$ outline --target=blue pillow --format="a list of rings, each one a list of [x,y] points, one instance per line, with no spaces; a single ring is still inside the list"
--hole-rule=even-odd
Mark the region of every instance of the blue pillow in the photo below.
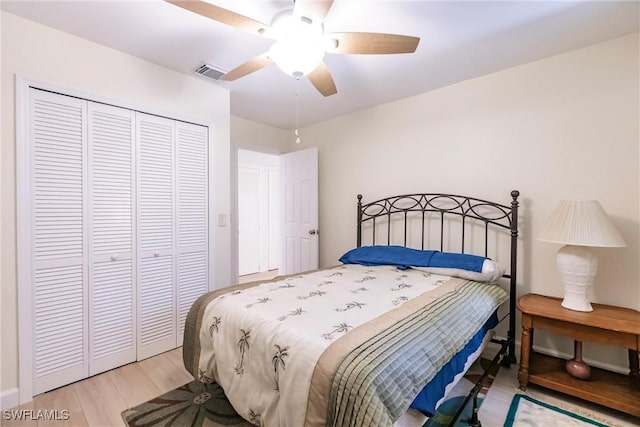
[[[483,264],[486,258],[480,256],[456,253],[436,252],[431,258],[429,267],[448,268],[453,268],[477,272],[482,272]]]
[[[454,268],[478,272],[482,272],[483,264],[486,258],[474,255],[442,252],[430,250],[421,250],[413,249],[401,246],[365,246],[353,249],[345,253],[338,261],[347,264],[358,264],[367,266],[384,265],[392,265],[402,269],[413,267],[421,267]]]
[[[411,266],[417,266],[428,267],[431,258],[437,251],[425,251],[398,246],[362,246],[364,247],[355,248],[349,251],[342,256],[339,261],[346,264],[358,264],[366,266],[385,265],[392,265],[401,268],[407,268]]]

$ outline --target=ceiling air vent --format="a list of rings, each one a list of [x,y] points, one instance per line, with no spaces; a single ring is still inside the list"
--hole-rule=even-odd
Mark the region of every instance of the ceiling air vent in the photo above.
[[[215,80],[219,80],[227,72],[219,67],[214,66],[210,64],[205,63],[196,68],[195,73]]]

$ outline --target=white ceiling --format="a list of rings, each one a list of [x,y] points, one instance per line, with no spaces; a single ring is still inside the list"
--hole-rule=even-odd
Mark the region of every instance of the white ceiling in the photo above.
[[[331,71],[338,90],[338,94],[323,98],[304,77],[300,82],[286,75],[273,65],[233,82],[208,82],[228,88],[231,94],[231,114],[286,129],[295,128],[295,101],[296,85],[299,95],[299,119],[302,126],[375,105],[414,95],[464,80],[639,31],[640,27],[640,1],[470,1],[336,0],[325,21],[325,32],[363,31],[391,33],[419,36],[421,40],[415,54],[385,55],[351,55],[327,54],[324,59]],[[4,10],[190,75],[204,61],[228,70],[267,50],[273,41],[221,24],[160,0],[134,1],[3,1],[0,7]],[[267,24],[276,13],[292,5],[294,1],[254,0],[208,0],[213,3]]]

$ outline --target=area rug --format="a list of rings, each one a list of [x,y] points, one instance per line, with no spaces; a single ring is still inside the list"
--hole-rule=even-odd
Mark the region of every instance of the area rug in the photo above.
[[[590,427],[594,426],[605,427],[609,427],[606,425],[571,412],[537,400],[525,395],[516,394],[513,399],[505,422],[504,427]]]
[[[491,359],[481,358],[474,363],[464,376],[456,385],[448,395],[447,399],[439,405],[434,416],[428,419],[423,427],[439,427],[448,426],[457,410],[468,394],[482,375],[484,371],[491,363]],[[500,365],[496,364],[485,379],[478,394],[478,403],[480,406],[484,399],[499,370]],[[471,419],[473,404],[471,399],[466,406],[455,427],[468,427],[467,420]]]
[[[239,416],[229,402],[222,388],[216,384],[204,384],[194,381],[135,407],[121,413],[126,424],[131,427],[151,426],[156,427],[179,427],[194,426],[214,427],[229,426],[248,427],[252,425]]]

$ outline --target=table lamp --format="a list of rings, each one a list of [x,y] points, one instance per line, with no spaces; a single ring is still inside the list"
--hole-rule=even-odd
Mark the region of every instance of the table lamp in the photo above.
[[[561,306],[571,310],[588,312],[593,310],[590,304],[592,285],[598,266],[597,257],[589,247],[623,247],[627,245],[611,222],[603,208],[597,200],[562,200],[549,218],[537,240],[565,244],[557,253],[557,268],[564,283],[564,298]]]
[[[596,274],[598,265],[597,257],[589,247],[623,247],[627,245],[609,219],[606,213],[598,201],[592,200],[562,200],[549,218],[538,239],[543,241],[564,244],[557,254],[557,268],[564,283],[564,298],[561,305],[570,310],[589,312],[593,310],[590,301],[593,280]],[[591,369],[582,359],[582,342],[574,339],[574,357],[566,362],[566,370],[571,376],[583,380],[590,379]]]

